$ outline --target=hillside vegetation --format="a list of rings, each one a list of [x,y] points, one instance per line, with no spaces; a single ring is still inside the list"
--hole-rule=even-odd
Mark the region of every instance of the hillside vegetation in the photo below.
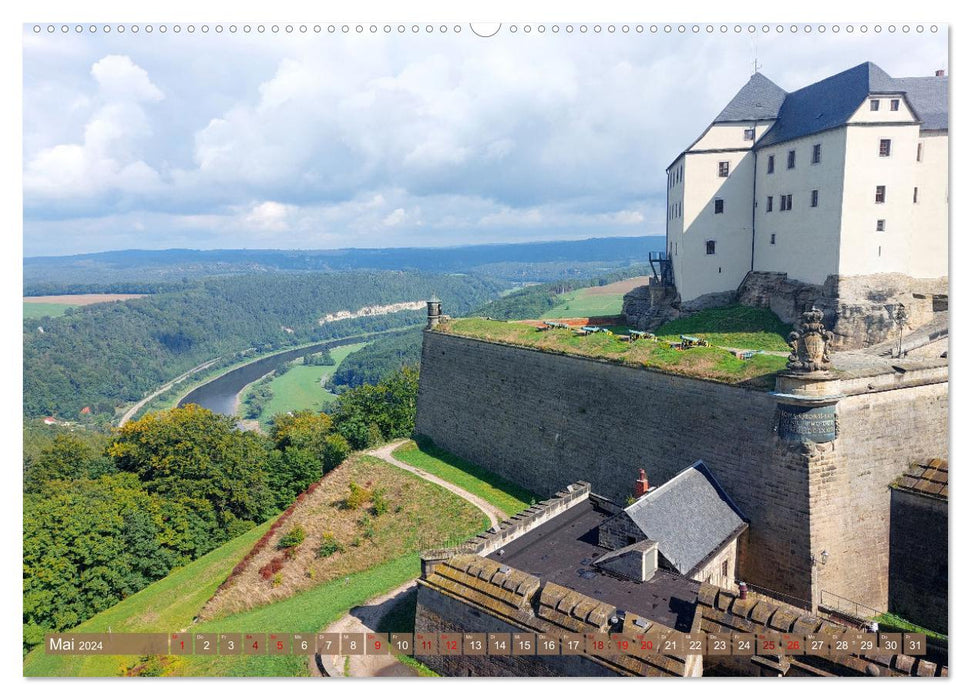
[[[327,475],[270,528],[266,522],[79,625],[75,632],[127,631],[250,632],[317,632],[352,607],[419,575],[418,550],[464,540],[487,525],[482,513],[456,495],[375,459],[358,454]],[[152,657],[48,656],[38,648],[25,657],[24,672],[28,676],[153,675],[209,676],[219,675],[284,676],[307,675],[308,656],[222,656]]]
[[[474,276],[437,275],[391,272],[341,272],[337,273],[247,275],[203,281],[181,291],[158,294],[135,300],[68,309],[63,316],[44,321],[42,332],[35,321],[24,321],[24,412],[26,416],[51,415],[76,418],[86,406],[92,420],[110,420],[119,404],[136,401],[168,380],[208,360],[253,347],[260,352],[315,341],[421,323],[425,315],[420,310],[350,319],[323,324],[317,322],[327,313],[343,310],[355,311],[368,305],[420,300],[437,293],[451,313],[462,314],[499,295],[500,284]]]

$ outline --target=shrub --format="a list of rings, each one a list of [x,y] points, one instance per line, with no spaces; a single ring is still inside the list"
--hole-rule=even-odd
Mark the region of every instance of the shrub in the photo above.
[[[320,558],[325,558],[337,553],[342,553],[345,551],[345,547],[335,538],[333,534],[328,532],[322,535],[321,543],[317,551],[317,556]]]
[[[265,580],[269,580],[283,568],[285,560],[281,555],[273,559],[259,570],[260,576]]]
[[[348,510],[355,510],[373,498],[373,494],[370,490],[360,486],[354,482],[350,482],[349,487],[349,496],[345,498],[342,507]]]
[[[383,489],[375,489],[372,496],[372,513],[376,516],[382,515],[388,512],[390,508],[390,504]]]
[[[277,549],[290,549],[295,548],[304,541],[306,534],[302,526],[298,525],[287,532],[280,540],[277,545]]]
[[[278,572],[273,578],[272,587],[279,587],[282,583],[282,573]]]

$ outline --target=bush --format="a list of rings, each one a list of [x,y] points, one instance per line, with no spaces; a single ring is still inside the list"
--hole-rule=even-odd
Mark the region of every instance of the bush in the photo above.
[[[350,482],[349,486],[350,494],[343,500],[342,508],[348,510],[356,510],[365,503],[372,500],[373,496],[372,491],[360,486],[354,482]]]
[[[305,531],[301,526],[297,525],[285,534],[281,538],[277,545],[277,549],[288,549],[295,548],[301,544],[304,540],[306,535]]]
[[[284,567],[285,560],[281,555],[273,559],[259,570],[260,576],[265,580],[269,580],[275,576]]]
[[[337,553],[342,553],[345,551],[345,547],[335,538],[333,534],[328,532],[323,534],[321,539],[321,543],[317,551],[317,556],[320,558],[325,558]]]
[[[372,513],[376,516],[382,515],[388,512],[390,508],[390,504],[383,489],[375,489],[372,496]]]

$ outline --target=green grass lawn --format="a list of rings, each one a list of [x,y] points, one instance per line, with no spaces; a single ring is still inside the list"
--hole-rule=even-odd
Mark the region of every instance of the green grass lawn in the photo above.
[[[45,302],[23,302],[23,315],[24,319],[37,319],[49,316],[54,317],[63,315],[67,309],[78,306],[74,304],[51,303]]]
[[[732,384],[744,384],[753,388],[770,389],[774,386],[774,375],[785,367],[787,357],[761,354],[746,360],[737,359],[731,352],[717,347],[695,348],[684,350],[671,349],[667,342],[653,342],[645,340],[630,343],[619,340],[617,336],[603,333],[579,336],[567,329],[554,329],[541,331],[530,325],[512,322],[494,321],[479,318],[455,319],[439,327],[444,332],[537,349],[548,352],[594,358],[634,366],[647,367],[684,375]],[[696,331],[690,335],[702,335]]]
[[[395,457],[408,464],[419,468],[458,486],[482,498],[508,515],[514,514],[529,507],[533,503],[540,499],[535,494],[508,481],[478,466],[461,459],[431,444],[424,444],[420,447],[411,440],[392,452]]]
[[[337,397],[322,387],[322,382],[331,377],[340,364],[349,354],[364,347],[367,343],[358,343],[331,348],[331,354],[335,361],[335,365],[325,366],[304,366],[299,358],[286,373],[273,379],[270,384],[274,397],[265,407],[258,419],[264,427],[274,415],[291,411],[310,409],[319,411],[325,406],[335,401]]]
[[[597,287],[591,287],[568,292],[560,296],[561,302],[543,314],[542,318],[565,318],[619,315],[622,311],[623,293],[613,294],[596,294]]]
[[[777,351],[790,351],[787,341],[788,334],[793,330],[791,326],[782,322],[771,310],[737,305],[705,310],[664,324],[655,331],[656,336],[665,340],[678,340],[682,334],[704,338],[714,345],[743,349]]]
[[[874,619],[879,622],[883,631],[889,631],[893,630],[903,632],[912,632],[926,635],[927,637],[941,640],[945,642],[948,640],[948,635],[922,627],[911,622],[892,613],[887,612],[877,616]]]
[[[271,525],[267,522],[234,539],[182,568],[176,570],[165,577],[79,625],[74,632],[107,632],[111,630],[129,632],[175,632],[189,627],[197,613],[229,574],[237,563]],[[24,676],[115,676],[136,661],[136,657],[100,656],[48,656],[39,646],[24,658]]]

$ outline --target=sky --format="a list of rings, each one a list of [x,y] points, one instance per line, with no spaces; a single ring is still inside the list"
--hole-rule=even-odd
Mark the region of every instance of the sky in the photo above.
[[[594,32],[592,22],[586,32],[545,29],[503,26],[493,38],[480,38],[465,23],[458,32],[393,31],[329,33],[328,29],[272,33],[214,31],[148,32],[53,32],[23,27],[23,255],[59,255],[133,248],[304,248],[427,246],[664,234],[666,166],[702,132],[751,74],[756,56],[762,73],[790,92],[869,59],[895,77],[929,75],[948,66],[947,31],[845,32],[781,32],[718,31],[651,33],[650,28]]]

